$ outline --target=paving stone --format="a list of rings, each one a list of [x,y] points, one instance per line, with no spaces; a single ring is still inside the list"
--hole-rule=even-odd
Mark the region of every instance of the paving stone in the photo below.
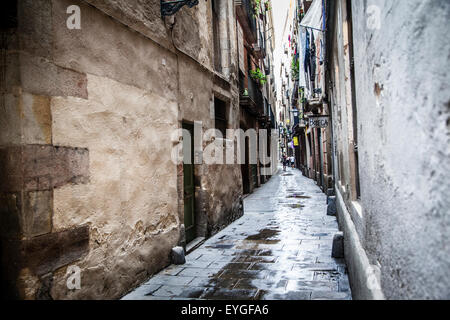
[[[317,281],[338,281],[340,277],[340,273],[337,271],[318,271],[314,272],[314,280]]]
[[[174,296],[181,298],[198,298],[202,295],[206,288],[202,287],[196,287],[174,286],[162,286],[156,291],[151,294],[152,296],[161,297],[176,297]]]
[[[337,282],[325,281],[302,281],[290,280],[287,285],[286,290],[291,291],[300,291],[298,290],[305,291],[338,291],[338,287]]]
[[[181,266],[180,265],[181,269],[190,268],[200,268],[204,269],[209,267],[212,263],[213,262],[197,261],[190,261],[188,262],[187,262]]]
[[[213,285],[208,285],[207,287],[221,288],[228,289],[234,289],[236,285],[239,281],[241,279],[233,277],[226,278],[228,277],[221,278],[223,277],[218,277],[220,278],[216,278],[212,279],[210,283]]]
[[[186,268],[178,275],[186,277],[206,277],[206,278],[220,275],[221,272],[224,272],[219,268],[216,269],[212,268],[203,269],[199,268]]]
[[[314,272],[310,270],[293,271],[291,270],[289,271],[271,271],[267,277],[267,279],[288,280],[300,281],[298,280],[306,281],[310,281],[314,280]]]
[[[243,289],[231,290],[220,288],[208,288],[205,292],[200,298],[202,299],[223,300],[254,300],[256,295],[258,291],[256,290],[247,290]]]
[[[285,262],[283,263],[277,262],[275,263],[255,263],[248,269],[251,270],[259,270],[278,271],[287,271],[291,270],[294,264],[291,262],[292,263]]]
[[[224,269],[226,266],[230,264],[230,262],[226,261],[218,261],[214,262],[208,265],[207,268],[213,268]],[[195,267],[195,265],[192,266]]]
[[[234,288],[237,289],[256,289],[275,292],[276,291],[280,291],[284,292],[287,284],[288,280],[283,280],[261,279],[240,279],[238,283],[236,284]]]
[[[240,256],[232,261],[237,262],[246,262],[255,263],[259,262],[264,263],[275,263],[277,259],[277,257],[273,256]]]
[[[220,276],[220,277],[225,278],[235,278],[240,279],[244,278],[255,279],[265,279],[269,273],[265,271],[249,270],[238,271],[232,270],[225,270]]]
[[[311,298],[311,292],[307,291],[291,291],[283,293],[269,292],[262,290],[261,290],[256,297],[256,300],[296,300],[300,301],[305,300],[310,300]]]
[[[183,286],[181,285],[186,285],[194,279],[194,277],[189,277],[177,275],[177,276],[156,275],[145,284],[150,285],[158,285],[156,284],[165,285],[178,285]]]
[[[134,300],[132,301],[138,300],[142,301],[149,300],[171,300],[174,299],[170,297],[166,297],[146,296],[141,296],[134,298],[130,298],[127,296],[121,299],[124,300]]]
[[[314,300],[350,300],[350,296],[349,294],[344,292],[324,291],[313,291],[312,294],[311,299]]]
[[[160,274],[165,275],[170,275],[175,276],[179,274],[179,273],[185,269],[185,268],[184,264],[183,266],[171,266],[163,270]]]
[[[228,270],[248,270],[252,265],[252,263],[244,262],[246,263],[230,263],[224,266],[223,269]]]
[[[157,290],[163,286],[161,285],[142,285],[134,291],[124,297],[123,296],[123,300],[145,300],[146,295],[150,295]]]

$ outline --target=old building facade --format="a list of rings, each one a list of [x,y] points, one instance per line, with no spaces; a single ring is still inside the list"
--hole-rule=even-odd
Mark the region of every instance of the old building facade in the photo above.
[[[399,1],[395,2],[373,1],[341,1],[329,2],[329,29],[328,38],[329,74],[327,91],[332,110],[335,190],[338,213],[341,226],[345,233],[345,247],[352,284],[352,293],[362,299],[448,299],[450,295],[450,263],[447,246],[449,230],[448,210],[450,206],[448,183],[442,183],[449,179],[449,74],[441,69],[449,63],[450,42],[447,35],[450,4],[446,1]]]
[[[201,151],[195,150],[192,163],[178,164],[172,161],[174,152],[180,142],[179,129],[194,132],[200,128],[200,136],[209,129],[271,128],[274,103],[271,81],[256,86],[264,98],[255,104],[256,113],[246,116],[240,73],[253,69],[246,65],[243,71],[239,64],[239,31],[241,2],[221,0],[192,2],[192,8],[185,6],[174,15],[162,16],[161,1],[111,1],[19,0],[2,13],[2,101],[0,141],[1,189],[2,293],[10,297],[31,299],[118,298],[170,263],[170,250],[177,245],[185,246],[193,240],[209,237],[242,215],[242,195],[247,192],[241,164],[204,163]],[[244,28],[243,36],[248,47],[247,60],[262,70],[271,62],[271,46],[263,48],[268,54],[261,56],[257,40],[264,41],[271,22],[270,9],[263,6],[257,8],[252,4],[248,9],[255,13],[261,38],[255,38]],[[81,288],[74,289],[67,285],[68,276],[77,271],[81,273]],[[214,135],[204,137],[200,149],[207,150],[207,146],[215,142],[223,152],[222,140]],[[257,172],[258,185],[265,177]]]
[[[300,66],[292,65],[299,70],[299,113],[305,121],[296,128],[288,129],[288,142],[298,134],[300,155],[300,167],[305,175],[315,180],[329,196],[329,213],[333,214],[336,206],[340,227],[344,234],[345,254],[354,299],[448,299],[450,295],[450,263],[447,246],[449,230],[448,211],[449,205],[449,189],[447,181],[449,177],[449,74],[441,69],[447,65],[450,46],[445,26],[450,10],[450,4],[445,1],[414,1],[402,2],[334,0],[297,1],[298,21],[293,23],[293,37],[297,29]],[[306,67],[304,56],[313,57],[314,63]],[[288,89],[296,90],[295,82]]]
[[[271,10],[269,1],[261,2],[255,11],[255,2],[251,0],[236,1],[238,35],[240,103],[240,128],[244,131],[254,128],[258,134],[260,129],[266,130],[267,134],[266,146],[261,145],[261,141],[253,141],[258,151],[270,157],[270,168],[256,159],[247,158],[245,162],[241,167],[244,194],[248,194],[265,182],[277,170],[276,136],[272,136],[272,131],[276,129],[275,112],[276,91],[274,73],[273,56],[275,40]],[[246,138],[245,147],[246,154],[249,154],[251,138]],[[264,167],[268,170],[266,174]]]
[[[326,99],[325,80],[325,21],[322,17],[322,3],[318,1],[291,1],[290,13],[287,17],[284,38],[284,54],[280,68],[280,76],[282,80],[282,88],[280,106],[280,120],[283,127],[279,132],[283,143],[283,152],[290,156],[295,156],[295,166],[302,171],[305,176],[315,180],[324,192],[333,187],[332,178],[331,131],[328,103]]]

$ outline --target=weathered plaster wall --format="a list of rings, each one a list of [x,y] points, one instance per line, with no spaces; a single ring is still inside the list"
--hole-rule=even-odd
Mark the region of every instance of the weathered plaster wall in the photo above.
[[[83,145],[90,150],[90,184],[85,186],[69,186],[55,191],[53,224],[56,229],[85,224],[91,224],[91,250],[85,260],[78,265],[89,271],[83,275],[85,289],[79,295],[84,297],[90,288],[99,296],[120,295],[131,284],[135,284],[168,263],[168,251],[177,244],[179,223],[177,209],[176,166],[166,157],[171,153],[172,144],[170,140],[171,134],[176,128],[177,104],[145,91],[104,78],[88,75],[89,100],[54,98],[52,102],[52,111],[54,122],[53,132],[54,142],[61,145]],[[107,292],[99,291],[99,275],[105,284]],[[64,290],[59,298],[67,298]],[[118,284],[112,285],[118,278],[122,279]],[[62,278],[61,289],[66,286]]]
[[[361,192],[362,224],[353,218],[370,264],[380,266],[382,291],[387,299],[449,299],[450,293],[449,218],[448,214],[449,202],[450,143],[449,139],[450,107],[450,77],[448,70],[450,46],[448,22],[450,15],[450,3],[446,1],[373,1],[352,1],[355,51],[356,97],[358,116]],[[368,10],[380,13],[379,28],[369,20]],[[335,114],[337,121],[345,127],[345,115]],[[350,213],[351,201],[344,200]]]
[[[217,85],[212,68],[212,44],[210,3],[202,2],[194,9],[184,8],[173,18],[160,19],[159,1],[75,1],[81,7],[81,30],[70,30],[66,28],[67,8],[75,2],[66,0],[20,1],[18,31],[10,36],[2,68],[10,77],[8,83],[1,83],[6,89],[1,101],[5,108],[0,119],[2,124],[0,164],[8,174],[3,180],[1,203],[2,223],[12,217],[5,226],[14,226],[18,231],[7,240],[15,243],[7,250],[26,252],[25,256],[14,257],[18,281],[18,297],[34,299],[118,298],[169,263],[169,250],[181,241],[183,217],[182,184],[179,168],[171,162],[172,132],[184,121],[203,121],[205,129],[214,128],[214,119],[210,112],[214,94],[218,93],[229,99],[231,107],[230,129],[238,124],[237,99],[237,83]],[[240,172],[237,166],[201,167],[202,203],[207,220],[208,236],[240,215]],[[68,266],[81,267],[81,290],[68,290],[66,284]],[[13,256],[2,250],[5,260]]]

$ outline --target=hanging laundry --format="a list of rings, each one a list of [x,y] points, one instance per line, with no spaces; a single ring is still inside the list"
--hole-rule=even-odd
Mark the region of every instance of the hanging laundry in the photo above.
[[[300,71],[299,78],[299,86],[302,87],[306,87],[305,75],[305,71],[304,64],[305,60],[306,40],[306,33],[305,28],[300,28],[299,36],[300,38],[299,43],[300,43],[298,55],[299,57],[299,67]]]
[[[311,40],[310,59],[310,80],[313,84],[315,82],[316,68],[316,47],[315,43],[314,32],[312,32],[311,35]]]

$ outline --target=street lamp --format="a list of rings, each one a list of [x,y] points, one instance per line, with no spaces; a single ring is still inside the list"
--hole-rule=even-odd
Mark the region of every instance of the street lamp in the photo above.
[[[161,16],[163,17],[172,15],[179,11],[184,5],[186,5],[190,8],[194,7],[194,6],[198,5],[199,1],[197,0],[160,0],[161,8]]]

